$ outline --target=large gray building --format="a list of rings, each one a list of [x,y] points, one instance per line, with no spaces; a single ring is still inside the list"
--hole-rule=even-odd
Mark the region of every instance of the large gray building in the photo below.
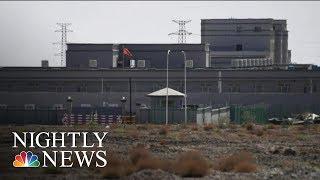
[[[61,107],[65,105],[67,96],[71,96],[74,101],[74,106],[96,107],[120,105],[120,100],[122,96],[132,97],[133,112],[143,104],[150,106],[150,99],[147,94],[165,87],[166,83],[166,67],[167,51],[171,50],[169,57],[169,87],[182,92],[184,87],[184,58],[182,51],[186,52],[186,58],[188,67],[187,74],[187,87],[188,105],[195,105],[200,106],[234,104],[241,105],[264,104],[270,108],[276,109],[281,105],[287,112],[308,111],[320,113],[319,105],[320,71],[312,66],[306,65],[289,65],[290,61],[288,55],[287,40],[288,36],[285,20],[261,19],[215,19],[201,21],[201,44],[68,44],[66,67],[6,67],[0,68],[0,107],[33,105],[38,106]],[[236,66],[231,65],[234,60],[245,60],[242,65]],[[131,56],[123,55],[126,50],[130,50]],[[266,59],[272,63],[260,63]],[[125,107],[129,110],[129,102]]]
[[[288,34],[286,20],[262,19],[201,19],[201,44],[209,43],[211,46],[211,63],[212,67],[230,67],[232,59],[270,59],[272,63],[278,65],[289,64],[291,60],[288,56]]]

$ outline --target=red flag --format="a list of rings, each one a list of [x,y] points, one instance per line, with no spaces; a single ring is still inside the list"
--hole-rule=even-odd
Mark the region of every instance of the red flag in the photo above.
[[[126,55],[126,56],[131,58],[132,56],[133,58],[133,54],[128,50],[130,49],[124,48],[123,49],[123,54]]]

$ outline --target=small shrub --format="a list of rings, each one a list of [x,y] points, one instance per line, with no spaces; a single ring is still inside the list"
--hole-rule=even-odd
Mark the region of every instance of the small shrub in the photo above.
[[[186,152],[180,155],[175,163],[174,168],[174,172],[179,175],[183,177],[202,177],[206,175],[208,173],[209,169],[209,165],[205,159],[199,152],[195,151],[188,151],[190,152]]]
[[[273,124],[268,124],[264,127],[266,127],[266,129],[275,129],[277,127]]]
[[[134,139],[138,139],[139,137],[139,132],[136,130],[132,130],[131,132],[130,130],[129,136]]]
[[[188,128],[187,124],[183,123],[185,124],[181,124],[179,130],[183,129],[187,129]],[[184,123],[184,120],[183,121]]]
[[[159,130],[159,134],[162,135],[167,135],[169,131],[169,128],[166,126],[162,126]]]
[[[205,124],[203,127],[203,128],[205,131],[209,131],[213,130],[214,126],[211,124]]]
[[[225,128],[229,125],[230,119],[226,117],[222,117],[218,119],[218,127],[221,128]]]
[[[105,167],[100,170],[103,178],[118,178],[129,175],[135,171],[135,167],[130,163],[127,161],[125,161],[118,157],[113,155],[114,156],[109,157],[107,166]]]
[[[215,169],[220,171],[227,172],[233,171],[238,172],[255,172],[256,170],[256,165],[254,162],[254,160],[251,154],[247,152],[240,152],[235,154],[234,154],[220,159],[217,164],[216,163]]]
[[[254,114],[249,111],[244,111],[242,115],[242,118],[246,121],[244,122],[250,123],[254,122],[255,118]]]
[[[160,140],[159,144],[162,145],[166,145],[167,143],[167,141],[163,139],[161,140]]]
[[[251,131],[254,129],[254,124],[249,122],[250,123],[245,123],[244,126],[246,129],[246,130]]]
[[[134,148],[130,151],[129,155],[130,159],[133,164],[137,164],[140,159],[146,159],[151,157],[151,155],[148,150],[143,147],[139,146]]]
[[[198,131],[198,129],[197,125],[193,125],[191,129],[193,131]]]
[[[148,125],[138,125],[137,128],[137,130],[148,130]]]
[[[237,125],[232,123],[231,122],[228,126],[229,128],[233,130],[237,129]]]
[[[255,130],[254,128],[253,134],[258,135],[256,136],[261,136],[265,133],[264,132],[262,128],[256,128]]]
[[[239,162],[234,168],[235,173],[236,172],[240,172],[245,173],[255,172],[257,169],[256,165],[250,162],[244,161],[243,162]]]

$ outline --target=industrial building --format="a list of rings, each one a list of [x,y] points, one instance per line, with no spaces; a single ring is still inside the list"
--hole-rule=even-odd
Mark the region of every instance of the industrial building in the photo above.
[[[131,103],[125,103],[126,110],[134,113],[141,107],[150,107],[150,99],[147,94],[166,87],[166,60],[168,54],[169,60],[169,87],[180,92],[184,92],[184,64],[186,59],[187,72],[187,88],[188,106],[204,107],[209,106],[238,105],[254,105],[263,104],[273,111],[284,111],[291,113],[302,111],[312,111],[320,114],[319,104],[320,100],[320,70],[311,65],[292,65],[290,58],[291,51],[288,50],[288,32],[286,26],[286,20],[260,19],[203,19],[201,23],[201,44],[81,44],[71,43],[67,45],[66,60],[66,67],[51,67],[45,62],[42,67],[1,67],[0,72],[0,101],[1,107],[14,106],[37,106],[64,107],[68,96],[72,97],[74,106],[81,107],[111,107],[120,106],[121,97],[131,97]],[[181,50],[187,54],[185,60]]]
[[[272,64],[279,65],[291,63],[290,55],[287,55],[291,53],[288,49],[288,34],[286,20],[262,19],[203,19],[201,22],[201,44],[209,43],[211,46],[211,59],[212,57],[211,66],[214,67],[231,67],[231,60],[236,59],[270,59]]]

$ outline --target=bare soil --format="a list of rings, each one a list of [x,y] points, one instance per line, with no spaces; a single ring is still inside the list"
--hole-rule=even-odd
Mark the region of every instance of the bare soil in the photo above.
[[[155,156],[164,159],[174,161],[181,153],[189,151],[199,151],[211,166],[208,174],[200,178],[207,179],[319,179],[320,175],[320,124],[316,125],[286,126],[255,125],[249,128],[236,125],[231,125],[224,127],[213,126],[212,128],[195,127],[195,125],[169,125],[163,133],[163,125],[112,125],[109,127],[105,127],[97,125],[61,126],[41,126],[37,125],[19,126],[0,126],[0,159],[1,179],[103,179],[101,168],[84,167],[64,168],[55,168],[49,171],[44,168],[14,168],[12,165],[15,155],[20,153],[21,150],[31,151],[35,154],[41,154],[42,148],[35,148],[25,149],[21,147],[17,148],[13,148],[13,137],[12,132],[28,132],[33,131],[38,132],[42,131],[51,132],[96,131],[105,131],[109,132],[106,140],[102,149],[107,151],[108,155],[122,156],[125,159],[129,159],[130,150],[137,146],[143,146]],[[249,173],[242,173],[233,171],[227,172],[218,171],[214,168],[219,159],[241,151],[245,151],[251,153],[257,166],[257,171]],[[183,178],[174,173],[158,169],[146,169],[119,177],[123,179],[180,179]],[[53,149],[47,148],[46,151],[55,150],[58,148]],[[88,138],[93,141],[93,136]],[[67,150],[62,148],[58,150]]]

